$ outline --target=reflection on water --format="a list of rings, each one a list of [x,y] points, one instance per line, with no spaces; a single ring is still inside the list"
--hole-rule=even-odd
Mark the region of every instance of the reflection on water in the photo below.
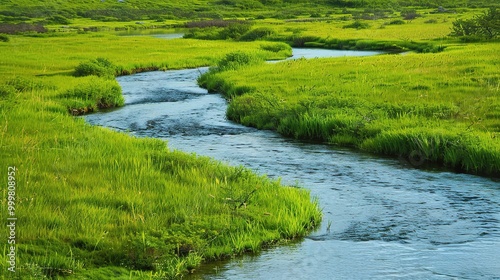
[[[260,131],[235,124],[225,119],[226,101],[219,95],[210,94],[196,85],[196,77],[207,68],[187,70],[143,73],[119,78],[126,100],[126,106],[111,112],[85,116],[88,122],[141,136],[157,137],[168,140],[170,148],[210,156],[234,165],[243,165],[274,178],[281,177],[285,184],[297,184],[311,190],[312,195],[318,197],[324,214],[324,221],[319,229],[300,242],[266,250],[257,255],[240,257],[232,261],[206,265],[189,278],[196,279],[384,279],[391,278],[416,279],[500,279],[500,184],[487,178],[446,172],[413,169],[397,160],[387,159],[323,145],[305,143],[283,138],[271,131]]]

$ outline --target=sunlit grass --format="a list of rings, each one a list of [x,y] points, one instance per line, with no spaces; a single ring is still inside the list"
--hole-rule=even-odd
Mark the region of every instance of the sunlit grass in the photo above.
[[[451,32],[452,22],[457,18],[463,16],[458,14],[427,14],[411,21],[407,21],[402,25],[392,25],[388,24],[393,20],[402,18],[399,13],[395,13],[389,18],[385,18],[374,20],[363,20],[371,26],[367,29],[342,28],[346,25],[355,21],[353,19],[345,19],[345,17],[351,18],[347,15],[335,15],[330,18],[319,21],[309,21],[303,22],[299,20],[286,22],[278,20],[270,20],[258,22],[258,26],[266,26],[275,29],[278,33],[288,35],[314,36],[324,38],[353,39],[395,40],[426,40],[441,39],[447,36]],[[433,23],[425,23],[431,19],[436,21]]]

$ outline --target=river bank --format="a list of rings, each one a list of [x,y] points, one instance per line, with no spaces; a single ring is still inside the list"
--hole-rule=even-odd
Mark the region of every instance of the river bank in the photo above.
[[[226,258],[305,235],[319,223],[321,215],[318,204],[305,189],[285,186],[242,167],[232,167],[207,158],[170,150],[164,141],[148,138],[139,138],[90,125],[68,113],[68,92],[86,85],[93,85],[92,81],[108,84],[117,82],[103,77],[74,77],[73,72],[80,63],[104,56],[123,69],[132,70],[151,66],[192,67],[207,65],[216,57],[220,57],[236,47],[253,51],[270,59],[281,57],[278,53],[263,50],[260,43],[238,44],[227,42],[201,43],[195,40],[169,40],[119,37],[106,34],[78,34],[58,37],[42,38],[11,36],[9,42],[0,44],[0,53],[7,54],[0,63],[2,85],[0,89],[1,133],[0,166],[16,168],[16,249],[15,273],[8,270],[9,261],[0,263],[0,273],[4,278],[61,277],[75,278],[150,277],[174,278],[190,272],[204,261]],[[3,204],[2,216],[7,213],[7,205]],[[9,236],[6,227],[0,231],[5,236]]]

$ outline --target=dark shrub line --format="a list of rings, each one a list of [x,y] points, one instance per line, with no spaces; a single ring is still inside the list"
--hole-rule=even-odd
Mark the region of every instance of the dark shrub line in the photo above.
[[[4,23],[0,23],[0,33],[11,34],[17,34],[25,32],[30,32],[45,33],[49,31],[45,28],[45,27],[40,24],[18,23],[19,24]]]

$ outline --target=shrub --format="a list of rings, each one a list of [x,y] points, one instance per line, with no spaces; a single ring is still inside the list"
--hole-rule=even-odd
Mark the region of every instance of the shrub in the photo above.
[[[264,44],[259,47],[262,49],[268,51],[277,53],[278,52],[282,51],[291,50],[291,48],[288,44],[282,43],[276,43],[272,44]]]
[[[249,31],[242,35],[240,38],[241,41],[253,41],[267,37],[271,36],[272,35],[276,33],[273,29],[265,27],[260,27]]]
[[[94,75],[100,77],[111,78],[115,76],[116,68],[110,61],[104,58],[97,58],[97,59],[84,62],[80,63],[75,69],[74,76],[78,77]]]
[[[239,51],[227,54],[224,58],[217,63],[217,69],[221,71],[232,70],[234,70],[246,65],[250,65],[255,64],[262,61],[262,60],[253,55]]]
[[[299,36],[292,36],[292,37],[288,39],[293,47],[303,47],[305,46],[307,42],[317,42],[321,39],[319,37],[313,36],[303,36],[297,35]]]
[[[479,38],[494,39],[498,37],[500,33],[500,12],[495,8],[491,8],[485,12],[481,15],[468,20],[458,19],[451,24],[453,24],[451,36],[464,37]]]
[[[237,40],[250,30],[251,26],[250,24],[246,23],[235,23],[229,25],[219,32],[219,38],[224,40],[227,39],[233,39]]]
[[[210,20],[192,21],[185,23],[184,27],[189,28],[197,28],[216,27],[228,27],[229,25],[236,24],[244,24],[245,22],[246,21],[238,20],[231,20],[213,19],[215,20]]]
[[[343,26],[344,30],[346,28],[365,29],[367,29],[371,26],[369,24],[361,21],[355,21],[354,23]]]
[[[408,20],[410,21],[417,18],[418,17],[422,16],[421,15],[417,13],[417,11],[413,9],[408,9],[410,10],[405,10],[401,12],[401,16],[406,20]]]
[[[221,38],[219,36],[220,32],[220,28],[216,27],[209,27],[207,28],[190,28],[188,32],[184,34],[183,38],[188,38],[206,40],[217,40]]]
[[[405,24],[405,21],[400,19],[396,19],[398,20],[394,20],[388,23],[391,25],[400,25]]]
[[[438,22],[438,20],[436,19],[430,19],[423,22],[429,24],[434,24]]]
[[[70,112],[74,115],[79,115],[99,109],[116,107],[124,105],[124,97],[123,99],[121,88],[115,80],[107,80],[95,77],[91,77],[91,78],[72,89],[68,90],[61,95],[61,97],[69,100],[67,106]]]
[[[11,39],[7,36],[2,34],[0,34],[0,42],[9,42],[10,40]]]

